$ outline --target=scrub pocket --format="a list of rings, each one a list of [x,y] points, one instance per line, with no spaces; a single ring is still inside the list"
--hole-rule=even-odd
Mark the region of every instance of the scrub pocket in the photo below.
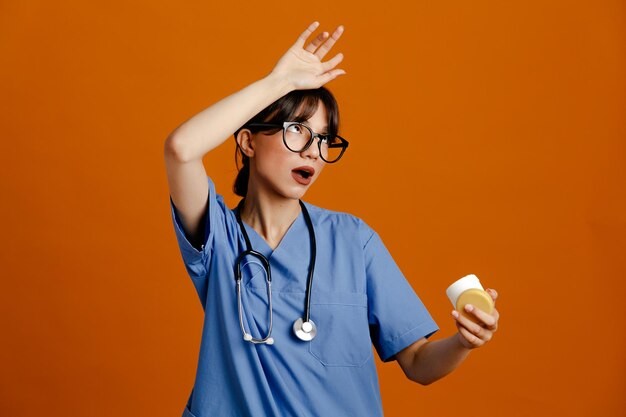
[[[316,294],[316,302],[311,301],[311,318],[317,326],[317,336],[309,342],[309,353],[325,366],[335,366],[339,367],[354,366],[359,367],[368,361],[372,355],[372,344],[369,331],[367,308],[367,295],[363,293],[335,292],[331,293]]]

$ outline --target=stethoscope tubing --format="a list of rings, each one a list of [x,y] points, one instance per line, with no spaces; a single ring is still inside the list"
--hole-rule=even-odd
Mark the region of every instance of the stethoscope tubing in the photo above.
[[[246,243],[246,250],[238,256],[235,265],[235,274],[239,321],[240,327],[245,340],[254,343],[262,343],[273,344],[273,339],[271,335],[273,324],[273,311],[271,293],[271,271],[269,260],[261,253],[252,249],[251,243],[240,215],[244,200],[243,198],[237,206],[236,217],[240,227]],[[270,321],[267,335],[261,339],[252,337],[250,333],[246,332],[243,322],[243,305],[241,297],[241,282],[242,278],[241,269],[241,262],[245,256],[253,256],[261,261],[266,274],[266,283]],[[304,321],[303,323],[301,318],[294,323],[294,331],[300,340],[311,340],[316,335],[315,325],[310,319],[310,308],[312,284],[315,266],[316,254],[316,242],[314,230],[310,216],[303,202],[299,201],[308,230],[311,248],[311,252],[305,297],[304,316]],[[296,328],[299,322],[300,327],[304,322],[310,328],[305,331],[304,339]]]
[[[307,280],[307,286],[305,300],[305,308],[304,310],[305,314],[304,318],[304,322],[309,322],[310,318],[310,307],[312,284],[315,266],[316,256],[316,240],[314,230],[311,219],[309,215],[308,211],[301,200],[299,200],[301,206],[303,214],[309,230],[310,238],[310,247],[311,254],[310,259],[309,274]]]
[[[251,249],[249,249],[239,255],[236,262],[236,286],[238,306],[239,322],[241,330],[244,335],[244,339],[246,339],[253,343],[266,343],[270,338],[273,326],[272,302],[271,293],[271,270],[269,266],[269,261],[260,253]],[[243,310],[241,292],[241,282],[242,278],[241,271],[241,260],[248,255],[252,255],[261,261],[266,272],[267,292],[269,309],[270,313],[268,334],[263,339],[253,338],[250,333],[246,332],[243,323]],[[246,235],[246,240],[249,242]]]

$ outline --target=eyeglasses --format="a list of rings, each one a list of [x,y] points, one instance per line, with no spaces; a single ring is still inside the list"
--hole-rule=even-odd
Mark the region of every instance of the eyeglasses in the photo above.
[[[284,122],[283,124],[263,123],[249,123],[246,127],[273,128],[282,128],[283,132],[283,140],[284,144],[290,151],[298,153],[304,151],[310,147],[316,137],[319,138],[318,143],[320,157],[327,163],[333,163],[338,161],[342,156],[350,143],[339,135],[325,134],[314,133],[311,128],[301,123],[295,122]]]

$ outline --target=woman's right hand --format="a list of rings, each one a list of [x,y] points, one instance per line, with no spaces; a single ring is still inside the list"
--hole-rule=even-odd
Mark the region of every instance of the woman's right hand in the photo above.
[[[280,59],[270,74],[279,77],[286,81],[294,90],[305,89],[316,89],[339,76],[345,74],[344,70],[335,68],[343,59],[343,54],[339,53],[325,63],[321,61],[341,36],[343,32],[343,26],[338,26],[329,38],[329,33],[324,32],[317,36],[305,47],[306,41],[319,25],[318,21],[314,22],[303,32],[297,40]]]

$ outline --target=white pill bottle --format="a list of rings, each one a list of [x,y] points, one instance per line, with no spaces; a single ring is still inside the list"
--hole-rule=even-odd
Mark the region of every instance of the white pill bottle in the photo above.
[[[470,274],[456,281],[447,288],[446,293],[450,301],[458,312],[465,317],[474,322],[480,322],[473,314],[465,312],[465,305],[470,304],[489,314],[493,312],[494,305],[493,300],[489,294],[485,291],[476,275]]]

